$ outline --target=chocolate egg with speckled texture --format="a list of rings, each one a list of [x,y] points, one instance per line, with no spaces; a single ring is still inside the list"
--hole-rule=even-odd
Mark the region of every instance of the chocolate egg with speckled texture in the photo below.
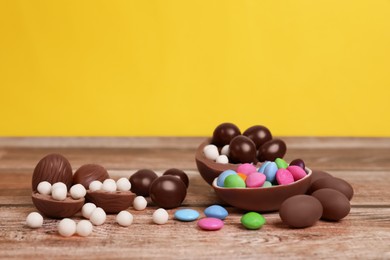
[[[270,140],[272,140],[272,135],[270,131],[267,127],[260,125],[256,125],[247,129],[243,134],[245,136],[249,137],[255,144],[257,149],[266,142]]]
[[[230,143],[233,138],[241,134],[239,128],[235,125],[231,123],[222,123],[215,128],[211,142],[213,144],[219,147],[221,147]]]
[[[237,163],[251,163],[255,162],[256,158],[256,147],[253,141],[249,138],[245,136],[241,135],[234,137],[231,141],[229,147],[229,158],[232,162]]]
[[[273,161],[277,158],[283,158],[286,153],[287,149],[286,145],[284,141],[280,139],[274,139],[265,143],[258,149],[258,153],[257,157],[260,162],[269,161]]]
[[[154,180],[150,187],[150,196],[152,201],[158,206],[163,208],[168,209],[179,207],[184,200],[186,196],[187,192],[187,188],[183,181],[175,176],[168,175],[164,175]]]
[[[162,174],[165,175],[169,175],[174,176],[178,178],[183,181],[187,188],[188,188],[189,184],[189,179],[186,173],[183,171],[179,169],[175,168],[172,168],[167,170]]]
[[[89,184],[93,181],[97,180],[101,182],[102,182],[110,177],[107,171],[103,166],[96,164],[85,164],[78,169],[73,176],[73,185],[76,184],[82,184],[88,191],[89,187]]]
[[[308,195],[316,191],[317,190],[325,188],[329,188],[337,190],[342,193],[350,200],[352,199],[354,192],[352,187],[349,183],[342,179],[333,177],[327,177],[319,179],[318,180],[312,183],[308,191]]]
[[[141,169],[136,172],[129,178],[131,185],[131,191],[137,195],[138,196],[142,196],[146,197],[150,195],[149,194],[150,187],[154,180],[158,177],[156,173],[154,171],[147,169]]]
[[[336,190],[328,188],[323,188],[325,189],[320,189],[314,192],[313,192],[312,196],[318,199],[321,203],[323,207],[323,213],[321,219],[332,221],[338,221],[346,217],[349,213],[351,208],[350,203],[347,197],[342,193]]]

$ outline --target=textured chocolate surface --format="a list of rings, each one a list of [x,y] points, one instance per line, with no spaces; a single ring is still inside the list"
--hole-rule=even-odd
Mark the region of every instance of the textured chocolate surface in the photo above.
[[[256,125],[247,129],[243,134],[245,136],[249,137],[255,144],[257,149],[266,142],[270,140],[272,140],[272,135],[270,131],[267,127],[260,125]]]
[[[40,194],[36,192],[32,192],[32,199],[33,203],[38,210],[39,211],[46,216],[52,218],[62,218],[71,217],[75,215],[82,207],[84,205],[85,199],[83,198],[75,200],[68,196],[65,200],[59,201],[52,199],[50,195],[46,195]]]
[[[305,169],[306,166],[305,165],[304,161],[301,159],[295,159],[291,161],[289,165],[291,166],[292,165],[298,166],[303,169]],[[314,170],[313,171],[314,173]]]
[[[59,154],[49,154],[40,160],[36,166],[33,173],[32,180],[32,190],[36,191],[39,183],[43,181],[47,181],[52,184],[58,182],[62,182],[66,185],[69,191],[72,184],[72,169],[70,164],[68,160],[63,156]]]
[[[229,161],[233,162],[234,163],[252,163],[256,161],[256,147],[254,143],[251,139],[247,137],[242,135],[238,135],[231,140],[229,147]]]
[[[114,214],[118,213],[123,210],[125,210],[131,206],[136,195],[130,191],[123,191],[109,192],[100,190],[98,191],[87,191],[86,197],[86,201],[94,203],[97,207],[101,207],[107,214]]]
[[[183,181],[187,188],[188,188],[189,184],[189,179],[186,173],[183,171],[179,169],[175,168],[172,168],[167,170],[162,174],[165,175],[169,175],[174,176],[178,178]]]
[[[95,164],[87,164],[82,166],[75,172],[75,173],[73,177],[73,184],[81,184],[87,189],[89,189],[89,184],[93,181],[97,180],[102,182],[110,177],[106,169],[102,166]]]
[[[333,177],[332,175],[327,172],[318,170],[313,170],[312,183],[313,183],[319,179],[326,177]]]
[[[277,158],[283,158],[286,153],[287,149],[287,147],[284,141],[280,139],[275,139],[268,141],[261,146],[258,150],[258,152],[257,157],[260,162],[269,161],[273,161]]]
[[[312,196],[318,199],[321,203],[323,207],[323,213],[321,219],[333,221],[338,221],[345,217],[349,214],[351,208],[350,203],[348,199],[345,195],[338,191],[333,189],[326,188],[320,189],[314,192],[313,192]]]
[[[183,181],[176,177],[168,175],[164,175],[154,180],[150,188],[150,196],[153,202],[158,206],[163,208],[168,209],[179,207],[184,200],[186,196],[187,192],[186,186]]]
[[[136,172],[129,178],[131,185],[131,191],[137,195],[140,196],[145,196],[145,197],[149,196],[150,185],[151,185],[154,180],[158,177],[156,173],[154,171],[147,169],[141,169]]]
[[[222,123],[216,127],[213,133],[213,135],[211,143],[219,147],[229,144],[232,139],[236,136],[240,135],[241,133],[238,127],[235,125],[231,123]]]
[[[324,178],[318,179],[318,180],[312,183],[309,189],[308,194],[310,194],[317,190],[325,188],[329,188],[337,190],[342,193],[350,200],[352,199],[354,192],[352,187],[349,183],[342,179],[333,177],[326,177]]]

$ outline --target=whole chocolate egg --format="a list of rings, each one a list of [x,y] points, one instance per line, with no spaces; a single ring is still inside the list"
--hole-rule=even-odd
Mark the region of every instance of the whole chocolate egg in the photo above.
[[[298,166],[303,169],[305,169],[305,162],[301,159],[295,159],[291,161],[289,165],[291,166],[292,165]]]
[[[324,188],[325,189],[320,189],[314,192],[313,192],[312,196],[318,199],[321,203],[323,207],[323,213],[321,219],[333,221],[338,221],[345,217],[349,214],[351,208],[350,203],[347,197],[342,193],[334,189]]]
[[[221,147],[230,143],[233,138],[241,134],[239,128],[235,125],[231,123],[222,123],[215,128],[211,142],[213,144],[219,147]]]
[[[243,134],[245,136],[249,137],[255,144],[257,149],[266,142],[270,140],[272,140],[272,135],[270,131],[267,127],[260,125],[256,125],[247,129]]]
[[[256,147],[254,143],[251,139],[247,137],[242,135],[238,135],[231,140],[229,147],[229,159],[234,163],[251,163],[255,161],[256,159]]]
[[[312,196],[306,195],[295,195],[285,200],[282,204],[279,210],[279,214],[283,222],[289,226],[295,228],[303,228],[312,226],[321,218],[323,211],[322,205],[319,200]]]
[[[158,206],[167,209],[179,207],[185,198],[187,193],[187,189],[185,183],[178,178],[174,176],[168,175],[164,175],[154,180],[150,187],[150,196],[152,201]]]
[[[260,162],[269,161],[273,161],[277,158],[283,158],[286,153],[287,149],[286,145],[284,141],[280,139],[275,139],[268,141],[261,146],[258,150],[258,152],[257,157]]]
[[[333,177],[326,177],[324,178],[318,179],[318,180],[312,183],[308,190],[308,194],[315,192],[317,190],[325,188],[329,188],[337,190],[342,193],[350,200],[352,199],[354,192],[352,187],[349,183],[342,179]]]
[[[59,154],[49,154],[40,160],[36,166],[33,173],[32,180],[32,190],[36,192],[39,182],[46,181],[52,184],[58,182],[62,182],[66,185],[69,191],[72,184],[72,169],[70,164],[68,160],[63,156]]]
[[[313,183],[319,179],[327,177],[333,177],[332,175],[327,172],[318,170],[312,170],[312,178],[311,183]]]
[[[89,187],[89,184],[93,181],[97,180],[101,182],[102,182],[110,177],[107,171],[103,166],[95,164],[85,164],[78,169],[73,176],[73,184],[82,184],[88,191]]]
[[[147,169],[141,169],[136,172],[129,178],[131,185],[131,191],[137,195],[140,196],[149,196],[150,185],[151,185],[154,180],[158,177],[156,173],[154,171]]]
[[[174,176],[178,178],[183,181],[187,188],[188,188],[189,184],[189,179],[186,173],[183,171],[179,169],[175,168],[172,168],[167,170],[162,174],[165,175],[169,175]]]

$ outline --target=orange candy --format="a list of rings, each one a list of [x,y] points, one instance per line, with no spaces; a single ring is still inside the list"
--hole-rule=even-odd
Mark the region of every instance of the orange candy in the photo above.
[[[237,173],[237,175],[243,179],[245,181],[247,177],[248,176],[242,173]]]

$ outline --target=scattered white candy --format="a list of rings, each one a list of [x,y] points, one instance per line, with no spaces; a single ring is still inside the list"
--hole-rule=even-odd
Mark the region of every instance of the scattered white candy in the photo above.
[[[84,198],[86,194],[86,190],[82,184],[76,184],[71,187],[70,192],[71,197],[76,200],[82,198]]]
[[[224,155],[229,156],[229,152],[230,150],[229,145],[224,145],[226,146],[223,146],[221,150],[221,154]]]
[[[67,196],[67,192],[66,188],[65,188],[61,186],[57,186],[56,188],[52,189],[51,194],[53,199],[56,200],[61,201],[65,200]]]
[[[92,233],[93,229],[92,223],[90,221],[86,220],[81,220],[81,221],[77,223],[76,232],[79,236],[85,237],[90,235]]]
[[[162,208],[158,208],[153,214],[152,219],[153,217],[153,222],[160,225],[167,223],[169,218],[168,212],[164,209]]]
[[[116,183],[118,192],[119,191],[129,191],[131,188],[131,184],[128,178],[122,177],[124,178],[120,178]]]
[[[116,217],[116,222],[120,225],[126,227],[131,225],[133,221],[133,216],[130,212],[126,211],[121,211]]]
[[[41,194],[45,195],[49,195],[51,192],[52,185],[48,182],[46,181],[42,181],[44,182],[40,182],[37,187],[37,191]]]
[[[106,214],[102,208],[98,207],[92,212],[92,213],[90,217],[90,222],[91,220],[92,224],[99,226],[97,225],[101,225],[105,222],[106,218]]]
[[[116,191],[117,187],[116,182],[112,179],[108,179],[104,180],[104,181],[101,189],[105,191],[112,192]]]
[[[142,196],[137,196],[133,201],[133,208],[136,210],[144,210],[146,208],[147,204],[147,200]]]
[[[93,211],[97,208],[95,204],[91,203],[87,203],[83,205],[81,212],[82,212],[82,216],[85,218],[89,219],[91,216]]]
[[[203,150],[204,153],[206,158],[210,159],[211,160],[216,160],[219,155],[218,148],[214,145],[213,145],[209,144],[211,145],[206,145]]]
[[[225,164],[229,163],[228,157],[225,155],[220,155],[216,160],[216,162],[221,164]]]
[[[67,187],[64,183],[60,182],[56,182],[58,183],[54,183],[51,187],[51,191],[52,191],[58,187],[65,189],[67,192]]]
[[[76,233],[76,222],[71,219],[67,218],[65,218],[59,222],[58,227],[58,231],[60,235],[65,237],[69,237]]]
[[[33,228],[38,228],[42,227],[43,223],[43,218],[39,213],[35,212],[31,212],[27,217],[26,219],[26,223],[28,227]]]
[[[103,186],[102,182],[101,182],[97,180],[93,181],[89,184],[89,189],[90,191],[94,191],[101,190],[102,188],[102,184]]]

